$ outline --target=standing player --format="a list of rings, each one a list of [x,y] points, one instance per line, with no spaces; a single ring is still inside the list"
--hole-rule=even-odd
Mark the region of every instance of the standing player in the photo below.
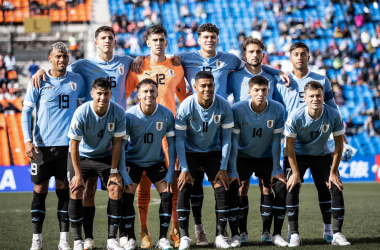
[[[159,240],[156,247],[165,250],[174,249],[170,246],[170,242],[166,239],[172,213],[172,186],[174,179],[175,163],[176,159],[175,146],[174,116],[170,110],[161,105],[156,102],[158,95],[157,91],[159,87],[157,83],[151,79],[144,79],[137,85],[138,95],[141,103],[128,110],[126,114],[126,134],[124,137],[124,144],[128,143],[125,155],[125,163],[119,168],[123,178],[125,186],[123,197],[123,218],[128,239],[128,243],[124,245],[124,249],[131,250],[136,249],[136,239],[134,231],[135,212],[133,203],[135,193],[144,171],[149,179],[155,186],[161,198],[161,202],[159,210],[160,226]],[[162,147],[162,141],[166,137],[168,145],[169,169],[165,164],[165,157]]]
[[[70,65],[67,69],[68,70],[82,75],[87,85],[86,101],[92,100],[91,93],[91,86],[93,81],[98,78],[101,77],[107,78],[112,84],[112,95],[111,100],[126,109],[126,95],[125,82],[131,63],[133,59],[128,56],[122,56],[114,55],[113,51],[116,45],[115,34],[111,26],[100,26],[95,32],[95,44],[98,49],[99,54],[97,57],[84,59],[79,60]],[[98,176],[89,176],[87,181],[83,199],[84,211],[83,225],[85,234],[85,248],[90,250],[95,248],[95,243],[93,239],[93,222],[95,214],[95,195],[97,188]],[[38,87],[40,80],[44,77],[43,70],[39,70],[32,78],[32,82],[33,86]]]
[[[168,42],[166,38],[167,32],[161,25],[153,25],[147,31],[148,40],[147,45],[151,51],[150,56],[144,58],[144,62],[142,72],[137,74],[131,71],[128,73],[126,85],[127,99],[142,79],[152,79],[158,83],[158,93],[157,102],[170,110],[175,115],[175,94],[181,102],[192,92],[186,94],[186,84],[184,78],[184,72],[182,66],[174,66],[171,59],[166,59],[165,52]],[[140,223],[141,243],[141,248],[150,248],[151,246],[147,223],[149,207],[151,186],[151,182],[144,172],[140,183],[139,181],[138,196],[139,218]],[[176,177],[173,184],[173,200],[172,223],[171,238],[174,242],[176,248],[178,248],[180,239],[178,222],[176,210],[176,205],[178,198],[178,191]],[[165,155],[166,167],[169,162],[168,153],[168,146],[165,138],[163,141],[163,151]],[[122,232],[121,239],[121,245],[128,241],[123,236],[125,235]]]
[[[208,177],[215,191],[218,235],[215,241],[216,248],[229,248],[230,244],[224,239],[224,234],[229,210],[228,197],[228,187],[230,182],[237,178],[230,178],[227,173],[227,165],[230,152],[231,142],[231,129],[234,124],[230,106],[228,102],[220,96],[214,94],[215,85],[213,76],[211,72],[201,71],[195,77],[195,82],[194,89],[197,93],[181,102],[179,110],[176,116],[176,145],[177,153],[181,168],[181,172],[178,178],[179,194],[177,205],[177,211],[179,219],[181,242],[179,249],[189,249],[190,245],[190,240],[188,232],[188,225],[190,209],[190,199],[192,192],[192,187],[193,179],[197,174],[199,166],[203,166]],[[219,140],[219,133],[220,129],[222,142]]]
[[[325,183],[328,187],[331,194],[332,202],[331,206],[334,222],[332,245],[351,245],[341,233],[345,213],[343,194],[343,185],[339,175],[338,168],[342,156],[343,146],[343,135],[345,131],[339,111],[323,103],[324,99],[323,87],[321,83],[316,81],[311,81],[305,85],[304,92],[304,99],[307,105],[292,111],[287,120],[285,133],[287,144],[287,151],[288,157],[285,158],[284,164],[288,181],[287,186],[288,191],[286,200],[287,212],[290,227],[291,237],[289,245],[291,247],[299,246],[301,242],[298,230],[299,194],[302,184],[304,174],[309,167],[313,178]],[[333,134],[336,147],[333,158],[327,144],[331,132]]]
[[[275,101],[267,99],[269,92],[269,81],[263,76],[254,76],[248,81],[249,87],[248,92],[252,99],[239,102],[233,105],[232,110],[234,118],[234,127],[232,130],[232,143],[231,154],[229,163],[232,167],[237,169],[242,185],[239,190],[239,207],[242,217],[239,221],[239,226],[242,239],[248,240],[247,226],[248,206],[248,193],[250,178],[254,172],[257,177],[261,179],[266,190],[271,190],[271,182],[274,177],[281,179],[282,176],[273,176],[273,172],[283,173],[280,165],[281,145],[281,135],[283,130],[284,120],[284,109],[282,105]],[[269,194],[263,195],[262,193],[261,200],[260,211],[262,215],[263,227],[263,235],[269,235],[272,221],[271,219],[273,203],[273,199],[268,199]],[[281,238],[282,242],[282,246],[287,246],[287,243]],[[246,200],[246,205],[241,203],[242,199]],[[230,231],[237,232],[237,228],[233,230],[232,226]]]
[[[69,204],[69,213],[74,239],[74,250],[83,250],[84,244],[81,234],[82,224],[84,213],[82,202],[85,183],[89,176],[99,176],[102,184],[102,189],[108,189],[109,195],[109,199],[107,211],[108,215],[108,231],[107,250],[122,250],[116,239],[117,232],[121,218],[122,202],[122,181],[117,169],[120,155],[122,138],[125,134],[125,128],[124,109],[116,103],[110,101],[112,93],[111,90],[112,82],[104,78],[98,78],[93,81],[91,93],[93,100],[81,105],[75,112],[72,119],[68,136],[70,139],[70,152],[68,162],[68,178],[70,182],[71,196]]]
[[[276,84],[275,95],[275,100],[283,104],[285,109],[285,120],[289,114],[297,108],[305,105],[304,94],[304,86],[310,81],[317,81],[321,83],[323,87],[323,91],[325,96],[324,103],[336,109],[338,109],[331,90],[331,85],[327,77],[312,72],[308,70],[309,52],[309,48],[303,42],[297,42],[290,47],[290,61],[293,65],[293,71],[290,76],[291,80],[289,86],[285,86],[285,83],[280,81]],[[323,238],[327,243],[331,243],[333,236],[331,224],[331,195],[324,181],[318,181],[314,178],[314,182],[318,192],[319,203],[324,225],[324,229]],[[274,235],[278,234],[281,235],[281,228],[275,228]],[[281,190],[285,190],[285,184],[278,182],[281,187],[275,187]],[[284,156],[286,156],[286,143],[285,141],[284,150]],[[287,241],[289,242],[290,234],[288,231]],[[282,209],[281,211],[285,213]]]
[[[46,80],[41,83],[41,89],[36,89],[29,84],[27,91],[22,112],[22,127],[27,155],[31,160],[31,179],[34,184],[34,193],[31,207],[31,211],[33,230],[33,241],[31,250],[42,250],[42,238],[41,233],[46,212],[45,201],[47,195],[50,176],[55,176],[56,184],[56,194],[58,198],[57,216],[59,221],[60,233],[60,242],[57,249],[63,250],[67,250],[71,249],[69,245],[69,226],[68,217],[69,189],[66,179],[67,160],[69,141],[66,135],[69,129],[71,118],[76,110],[77,98],[85,97],[86,85],[81,75],[75,73],[65,71],[69,61],[69,51],[67,47],[64,43],[59,42],[51,45],[50,52],[48,58],[51,63],[51,69],[46,74]],[[31,137],[31,114],[37,105],[36,122],[34,132],[33,143]]]

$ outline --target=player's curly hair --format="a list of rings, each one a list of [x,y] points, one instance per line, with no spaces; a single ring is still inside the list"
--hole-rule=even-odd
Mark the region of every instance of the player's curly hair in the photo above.
[[[111,89],[112,85],[111,81],[110,81],[107,79],[103,77],[98,77],[100,78],[96,78],[92,83],[92,89],[96,89],[98,88],[106,90]]]
[[[265,48],[265,46],[263,42],[260,40],[256,38],[249,38],[245,40],[243,44],[243,52],[246,52],[246,48],[250,45],[252,44],[256,44],[260,46],[264,52]]]
[[[115,33],[112,27],[108,26],[102,26],[98,28],[95,32],[95,40],[101,32],[111,32],[115,38]]]
[[[298,48],[306,48],[307,52],[309,52],[309,50],[308,46],[304,43],[300,42],[297,42],[293,44],[290,48],[290,53],[294,50]]]
[[[306,92],[306,90],[313,90],[322,89],[323,92],[323,86],[320,82],[316,81],[311,81],[307,83],[304,88],[304,92]]]
[[[147,35],[148,37],[153,34],[162,34],[162,32],[165,36],[165,37],[167,36],[167,32],[165,28],[160,25],[154,25],[150,27],[149,27],[147,31]]]
[[[207,32],[216,33],[218,37],[219,33],[219,28],[213,24],[211,23],[207,23],[202,25],[198,28],[197,33],[197,34],[199,38],[202,32]]]
[[[249,83],[249,88],[251,88],[255,85],[265,85],[269,87],[269,82],[265,77],[258,75],[257,75],[253,77],[249,80],[248,85]]]
[[[145,78],[147,79],[144,79],[138,83],[137,87],[137,91],[139,91],[140,87],[143,85],[147,84],[151,84],[155,86],[156,86],[157,90],[158,89],[158,85],[157,82],[156,82],[153,80],[149,78]]]

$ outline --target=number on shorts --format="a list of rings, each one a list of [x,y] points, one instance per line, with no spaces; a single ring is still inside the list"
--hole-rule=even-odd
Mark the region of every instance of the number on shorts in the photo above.
[[[37,175],[37,163],[32,163],[31,166],[31,175]]]
[[[126,167],[128,175],[130,172],[130,167]]]

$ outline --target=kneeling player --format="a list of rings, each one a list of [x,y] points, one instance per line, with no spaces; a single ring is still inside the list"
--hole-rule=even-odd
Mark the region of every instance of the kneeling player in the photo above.
[[[174,178],[174,171],[176,158],[175,149],[174,115],[170,110],[156,102],[158,85],[153,79],[144,79],[137,85],[138,95],[141,103],[128,110],[126,114],[126,134],[124,137],[123,146],[129,141],[125,155],[125,166],[120,168],[125,187],[123,197],[123,219],[128,239],[128,243],[123,247],[128,250],[136,249],[136,238],[134,232],[135,211],[134,208],[134,196],[144,171],[146,175],[155,186],[161,197],[161,204],[159,209],[160,227],[159,241],[155,247],[166,250],[171,249],[170,243],[166,238],[171,219],[172,205],[172,185]],[[162,140],[166,136],[168,144],[169,162],[169,169],[166,168],[165,161],[165,157],[162,147]]]
[[[247,239],[248,193],[250,178],[254,172],[256,176],[262,179],[265,187],[270,190],[271,178],[272,173],[275,173],[277,179],[278,168],[282,171],[280,164],[281,146],[281,136],[284,124],[284,107],[279,103],[272,100],[267,100],[269,92],[269,82],[264,76],[254,76],[248,81],[249,87],[248,93],[252,99],[234,104],[232,108],[234,119],[234,127],[232,130],[232,145],[229,163],[235,169],[235,165],[242,184],[239,190],[239,194],[231,194],[240,200],[245,199],[247,205],[238,209],[245,212],[239,222],[240,231],[242,238]],[[260,209],[263,220],[263,234],[269,235],[271,223],[272,203],[262,199]],[[283,239],[283,242],[287,244]]]
[[[104,78],[98,78],[93,81],[91,93],[93,100],[85,103],[76,110],[72,119],[70,129],[68,135],[70,139],[70,152],[68,160],[68,178],[70,182],[71,196],[69,204],[69,215],[74,238],[74,250],[83,250],[84,246],[81,233],[83,216],[83,207],[82,202],[85,183],[90,176],[99,176],[102,184],[102,189],[108,189],[109,195],[109,199],[107,211],[108,215],[108,231],[107,250],[122,250],[115,238],[121,218],[122,190],[122,181],[117,169],[120,157],[122,137],[125,135],[125,112],[123,108],[110,100],[112,94],[111,89],[111,82]]]
[[[312,81],[305,85],[305,94],[304,98],[307,105],[293,111],[287,119],[285,131],[288,157],[284,158],[284,162],[287,178],[287,187],[288,191],[286,201],[287,212],[291,236],[289,247],[299,246],[301,242],[298,229],[299,194],[305,172],[309,167],[314,179],[325,182],[329,189],[331,195],[332,201],[331,207],[334,221],[332,245],[351,245],[341,233],[345,212],[343,196],[343,185],[339,175],[338,168],[342,154],[343,148],[343,135],[345,131],[339,111],[323,103],[324,98],[323,87],[320,82]],[[327,144],[329,136],[332,132],[336,146],[333,158]]]

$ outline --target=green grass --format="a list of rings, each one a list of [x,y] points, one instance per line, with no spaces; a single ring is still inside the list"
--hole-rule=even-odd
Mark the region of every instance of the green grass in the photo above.
[[[371,184],[345,184],[344,192],[346,212],[343,233],[352,244],[351,249],[380,249],[380,184],[373,183]],[[32,234],[30,212],[30,205],[32,198],[32,193],[1,193],[0,198],[0,250],[30,249]],[[322,221],[314,185],[305,185],[301,188],[300,207],[300,232],[303,243],[302,249],[333,249],[333,246],[324,244],[322,238]],[[251,186],[249,194],[250,206],[250,211],[248,224],[249,235],[251,242],[242,248],[247,249],[259,248],[264,249],[279,249],[270,245],[264,245],[259,242],[261,235],[261,219],[259,211],[259,186]],[[56,211],[57,199],[55,193],[51,192],[48,196],[46,203],[47,211],[43,231],[43,246],[45,250],[57,249],[59,238],[59,231]],[[107,225],[106,206],[108,197],[106,192],[98,191],[96,195],[96,202],[97,206],[94,227],[94,233],[97,249],[106,249]],[[205,197],[203,209],[203,221],[210,243],[209,248],[196,248],[193,230],[194,226],[193,221],[190,221],[190,234],[193,239],[194,249],[211,249],[214,240],[215,222],[213,190],[207,186],[205,190]],[[152,189],[153,204],[150,208],[149,220],[149,227],[152,238],[152,244],[156,243],[159,229],[158,212],[158,193]],[[287,221],[281,234],[286,237]],[[138,217],[136,217],[136,234],[139,229]]]

